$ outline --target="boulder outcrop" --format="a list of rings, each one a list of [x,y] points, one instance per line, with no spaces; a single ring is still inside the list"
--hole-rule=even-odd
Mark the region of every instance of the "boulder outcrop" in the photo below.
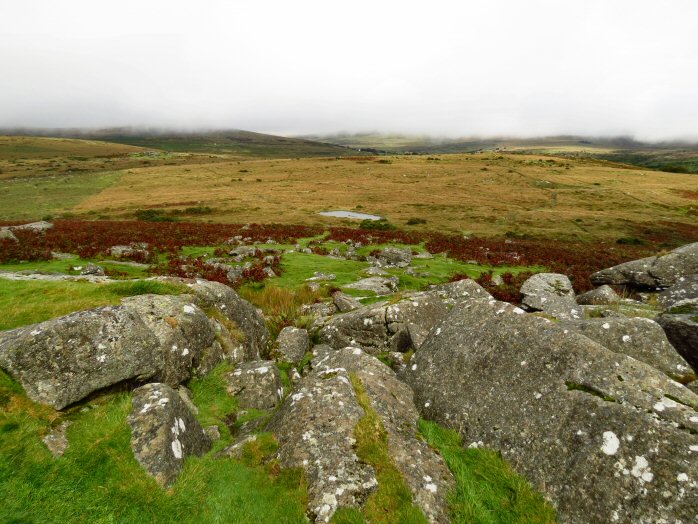
[[[424,442],[416,437],[418,414],[412,400],[412,393],[408,386],[398,380],[394,372],[378,360],[355,347],[343,348],[337,351],[325,346],[316,346],[312,372],[301,380],[294,394],[290,395],[267,427],[279,440],[278,460],[286,467],[302,467],[306,472],[309,485],[309,512],[316,522],[328,522],[338,507],[361,507],[377,486],[376,474],[373,467],[358,460],[355,452],[356,438],[354,429],[366,413],[359,400],[354,385],[359,381],[386,432],[390,454],[411,492],[415,503],[422,509],[430,522],[447,522],[446,496],[453,485],[453,480],[441,457]]]
[[[602,270],[591,275],[592,282],[596,285],[606,284],[625,285],[638,288],[662,288],[669,287],[677,283],[681,277],[698,274],[698,241],[676,249],[664,255],[649,257],[625,263]]]
[[[583,311],[577,304],[571,282],[567,276],[555,273],[540,273],[532,276],[524,282],[520,290],[522,297],[522,305],[531,311],[541,311],[561,320],[579,319],[583,317]]]
[[[124,306],[108,306],[75,313],[45,322],[0,333],[0,367],[20,382],[31,399],[61,409],[84,398],[97,390],[128,380],[143,380],[153,376],[162,368],[158,339],[137,312]]]
[[[698,396],[648,365],[605,348],[580,334],[565,330],[549,320],[526,314],[506,303],[482,300],[461,304],[430,332],[428,339],[414,355],[403,377],[415,390],[415,402],[422,415],[459,431],[467,442],[477,442],[498,450],[557,506],[560,522],[691,522],[698,511]]]
[[[417,349],[421,344],[434,324],[441,320],[456,303],[475,298],[491,297],[484,289],[472,280],[462,280],[457,282],[436,286],[428,291],[407,295],[401,300],[393,304],[382,304],[362,307],[343,314],[330,317],[319,330],[319,341],[338,349],[353,345],[361,347],[371,354],[376,354],[386,351],[406,351],[411,348]]]

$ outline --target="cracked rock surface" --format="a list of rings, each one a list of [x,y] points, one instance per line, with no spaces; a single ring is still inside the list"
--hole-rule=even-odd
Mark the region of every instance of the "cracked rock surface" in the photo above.
[[[654,368],[632,358],[612,352],[580,334],[565,331],[551,321],[526,314],[506,303],[483,300],[469,302],[455,308],[432,332],[413,357],[403,377],[415,390],[415,402],[422,415],[461,432],[466,442],[476,442],[495,449],[555,504],[561,522],[692,522],[698,512],[698,396]]]

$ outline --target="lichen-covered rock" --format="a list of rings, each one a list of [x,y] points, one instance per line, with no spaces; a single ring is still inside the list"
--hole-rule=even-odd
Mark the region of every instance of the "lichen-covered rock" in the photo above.
[[[381,277],[375,276],[362,279],[358,281],[344,286],[347,288],[367,291],[371,291],[380,296],[394,293],[397,289],[399,279],[396,277]]]
[[[46,221],[40,221],[19,225],[11,226],[7,226],[7,229],[14,230],[25,230],[42,233],[46,232],[49,229],[53,228],[53,223]]]
[[[85,268],[81,271],[80,275],[87,275],[104,276],[105,272],[104,268],[100,266],[93,263],[88,263]]]
[[[660,325],[651,319],[636,317],[636,318],[619,317],[615,318],[599,318],[576,321],[561,322],[559,325],[564,329],[574,330],[597,342],[606,348],[614,352],[624,354],[646,363],[675,379],[680,381],[692,375],[693,371],[687,363],[670,343]]]
[[[277,339],[279,358],[283,361],[295,363],[300,361],[310,349],[310,339],[307,330],[289,326],[281,330]]]
[[[417,438],[418,431],[417,424],[419,415],[413,401],[413,394],[409,386],[399,380],[394,372],[378,359],[364,352],[359,348],[349,347],[336,351],[320,352],[313,362],[314,373],[325,375],[343,370],[359,379],[370,399],[371,408],[375,410],[386,431],[390,456],[412,493],[414,502],[422,509],[430,522],[448,522],[447,496],[454,484],[452,476],[442,459],[425,441]]]
[[[664,255],[649,257],[625,263],[599,271],[591,275],[591,280],[595,285],[608,284],[627,285],[639,288],[669,287],[679,282],[680,278],[698,273],[698,241],[676,249]]]
[[[449,312],[450,308],[459,302],[490,296],[484,289],[472,280],[463,280],[457,282],[436,286],[425,292],[411,294],[394,304],[376,304],[359,308],[327,319],[318,332],[320,342],[338,349],[352,345],[361,347],[371,354],[377,354],[384,351],[406,351],[411,348],[416,349],[420,346],[430,329]]]
[[[198,305],[203,309],[216,308],[230,320],[234,322],[244,335],[243,345],[246,351],[246,360],[256,360],[267,348],[270,342],[270,335],[261,313],[251,304],[243,299],[231,288],[221,283],[202,280],[197,280],[187,284],[190,289],[198,298]]]
[[[145,323],[152,333],[157,337],[162,355],[161,364],[157,373],[153,378],[156,382],[164,382],[174,387],[192,377],[192,368],[196,367],[207,351],[212,351],[212,347],[216,341],[216,330],[206,315],[194,302],[194,297],[187,295],[176,296],[164,295],[141,295],[125,299],[121,302],[126,308],[136,313]],[[223,358],[223,354],[219,350],[218,355],[219,363]]]
[[[522,296],[522,303],[528,310],[541,311],[561,320],[577,319],[582,318],[583,311],[576,303],[574,290],[568,277],[562,274],[550,273],[540,273],[532,276],[524,282],[520,290]]]
[[[175,481],[182,469],[185,457],[193,455],[200,456],[210,450],[212,443],[210,438],[177,392],[164,383],[150,383],[134,390],[132,402],[133,408],[127,419],[132,431],[131,447],[138,462],[162,486],[169,486]]]
[[[660,306],[667,310],[674,307],[689,306],[693,306],[698,312],[698,274],[678,278],[677,283],[657,295],[657,300]]]
[[[375,260],[375,265],[378,267],[408,267],[412,260],[412,253],[410,248],[404,248],[404,249],[393,247],[387,247],[379,252]]]
[[[53,428],[41,439],[51,453],[56,458],[62,456],[69,446],[69,442],[67,438],[67,430],[73,422],[70,421],[65,421]]]
[[[656,319],[658,323],[664,330],[668,339],[677,351],[692,367],[697,374],[698,372],[698,310],[692,313],[686,314],[665,314],[661,315]]]
[[[157,338],[136,312],[123,306],[108,306],[75,313],[45,322],[0,333],[0,367],[20,382],[31,399],[61,409],[100,389],[128,380],[137,379],[141,380],[154,376],[162,367],[162,356]]]
[[[284,393],[279,370],[274,361],[254,361],[241,363],[235,370],[225,374],[224,378],[228,392],[238,399],[240,407],[247,409],[272,409],[278,405],[283,398]]]
[[[413,357],[403,377],[415,390],[415,402],[422,415],[459,431],[467,442],[477,442],[501,451],[504,458],[523,474],[556,505],[561,523],[618,522],[693,522],[698,510],[698,396],[655,369],[632,358],[608,350],[580,334],[568,331],[545,319],[527,315],[508,304],[485,300],[468,302],[456,308],[432,332]]]
[[[338,310],[335,305],[331,302],[319,302],[311,304],[306,304],[301,307],[301,313],[305,315],[313,316],[319,318],[330,316],[336,314]]]
[[[10,240],[15,242],[19,242],[17,238],[11,230],[7,228],[0,228],[0,240]]]
[[[336,291],[336,292],[332,294],[333,304],[337,307],[338,311],[343,313],[357,309],[361,307],[362,305],[358,300],[340,291]]]
[[[340,369],[328,371],[324,368],[323,372],[314,372],[303,378],[272,419],[266,429],[274,434],[279,442],[277,457],[282,467],[305,469],[308,485],[308,511],[314,522],[328,522],[338,507],[361,507],[367,498],[378,487],[375,472],[372,467],[359,461],[354,449],[354,427],[364,415],[364,410],[360,406],[346,370]]]
[[[620,300],[620,298],[614,290],[609,285],[603,285],[597,288],[581,294],[576,297],[577,304],[582,305],[610,305],[617,304]]]

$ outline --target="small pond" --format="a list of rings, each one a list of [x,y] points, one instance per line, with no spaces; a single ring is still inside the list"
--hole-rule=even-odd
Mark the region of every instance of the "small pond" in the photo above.
[[[320,215],[334,217],[367,220],[382,220],[382,217],[375,215],[349,211],[339,210],[335,211],[329,211],[319,212]]]

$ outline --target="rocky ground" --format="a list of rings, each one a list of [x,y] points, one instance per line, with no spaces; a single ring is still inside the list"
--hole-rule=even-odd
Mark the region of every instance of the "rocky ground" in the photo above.
[[[129,423],[133,457],[164,488],[175,486],[190,457],[208,454],[224,427],[203,427],[186,384],[228,364],[222,377],[228,394],[246,410],[266,413],[243,424],[231,443],[215,454],[220,461],[242,459],[270,433],[277,445],[263,461],[278,468],[302,470],[307,487],[307,517],[314,522],[341,522],[348,510],[370,515],[378,497],[402,497],[403,503],[389,521],[442,522],[457,520],[454,502],[460,476],[420,433],[420,418],[458,432],[466,447],[495,449],[555,507],[559,522],[698,522],[698,242],[667,253],[605,269],[591,276],[597,288],[577,297],[567,275],[541,272],[523,282],[520,307],[497,300],[474,280],[462,280],[408,293],[395,293],[395,282],[385,269],[411,267],[413,252],[389,247],[372,256],[370,273],[352,287],[373,292],[370,305],[335,290],[325,302],[307,304],[305,312],[314,318],[305,328],[288,327],[273,337],[261,312],[224,284],[202,280],[164,278],[187,285],[187,292],[176,296],[143,295],[124,299],[121,304],[82,311],[41,323],[0,332],[0,367],[22,386],[30,400],[58,411],[70,410],[116,389],[132,391]],[[47,445],[59,456],[71,447],[63,426],[47,437]],[[331,286],[332,275],[316,274],[308,285]],[[385,494],[387,485],[401,496]]]

